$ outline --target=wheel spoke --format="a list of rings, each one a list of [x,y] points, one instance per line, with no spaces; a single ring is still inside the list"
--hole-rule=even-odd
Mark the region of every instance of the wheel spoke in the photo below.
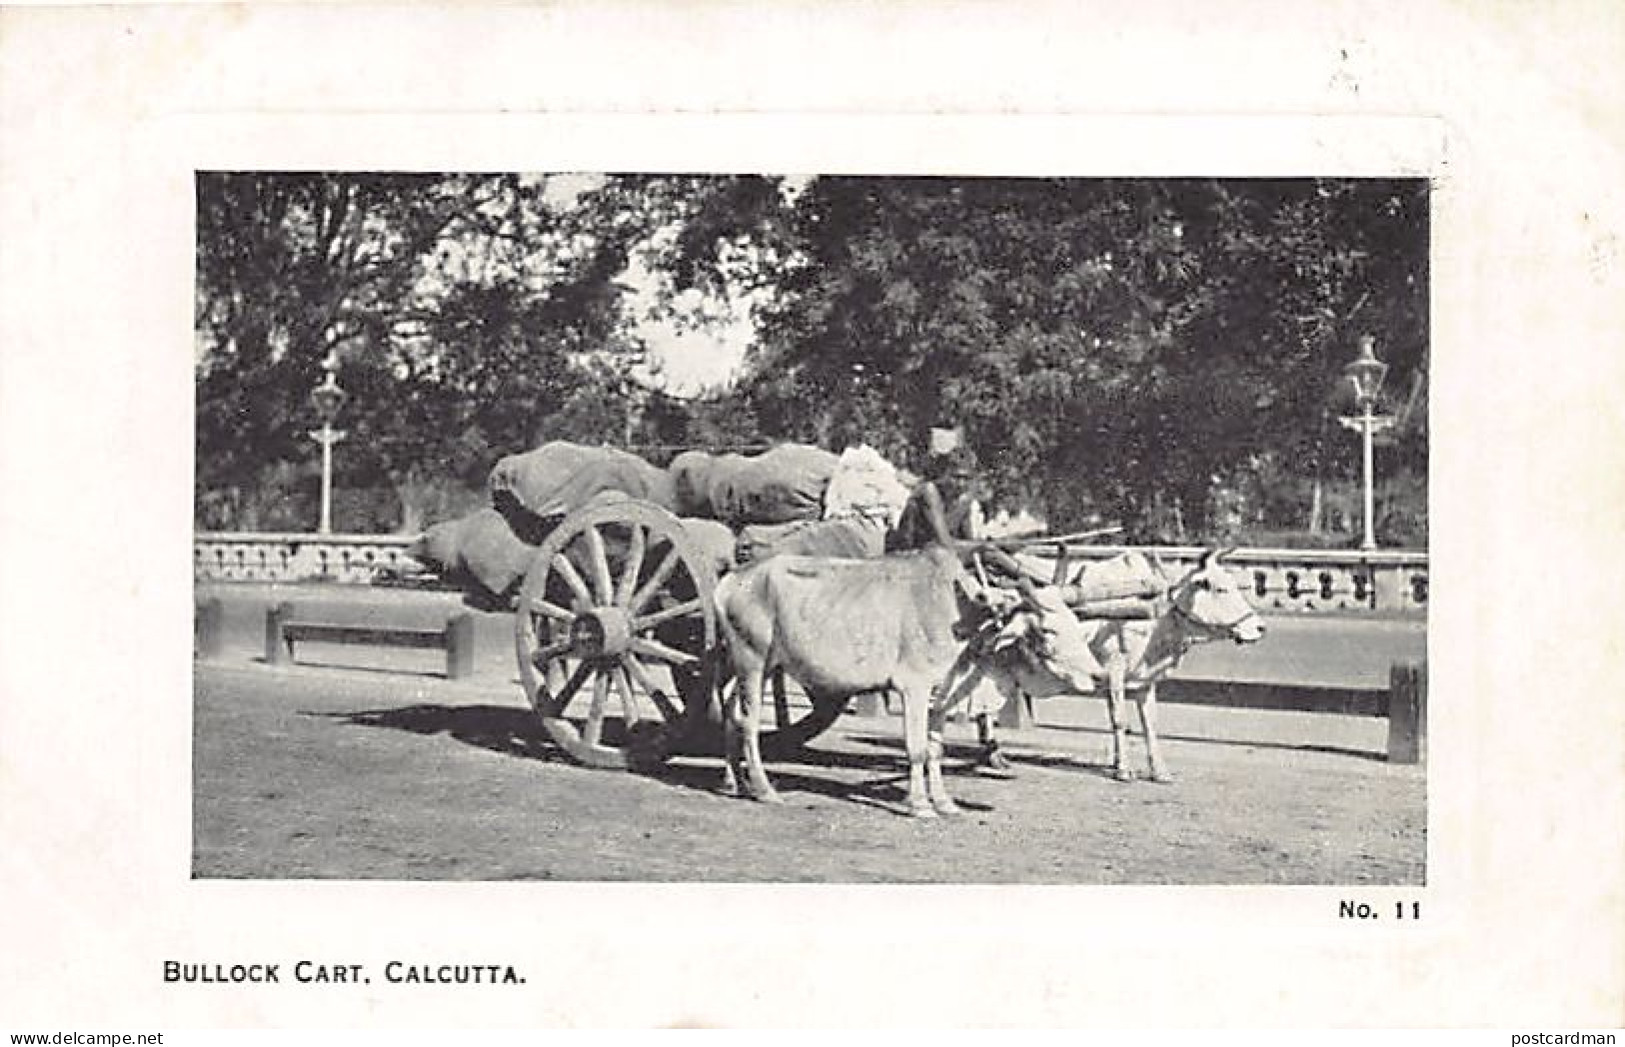
[[[701,612],[704,605],[701,599],[697,598],[633,620],[632,628],[637,633],[674,619]]]
[[[670,723],[678,723],[682,717],[681,712],[652,679],[646,667],[632,654],[623,655],[623,664],[630,676],[659,709],[664,719]]]
[[[635,522],[631,527],[631,535],[626,561],[614,595],[614,603],[623,608],[628,606],[642,566],[646,550],[646,530]]]
[[[678,650],[651,638],[633,637],[630,643],[633,651],[638,654],[645,655],[678,665],[688,665],[697,664],[700,660],[697,656]]]
[[[531,613],[541,615],[550,619],[565,621],[572,621],[575,617],[574,613],[539,597],[531,601],[529,607]]]
[[[600,606],[612,603],[614,589],[604,541],[596,526],[587,526],[583,532],[589,560],[589,568],[594,586],[595,602]]]
[[[573,641],[568,638],[556,640],[538,649],[532,656],[532,664],[537,670],[545,671],[548,665],[556,659],[570,652],[573,648]]]
[[[640,587],[632,598],[628,608],[629,612],[634,615],[638,614],[665,582],[681,560],[678,550],[673,546],[669,551],[649,579]]]
[[[583,734],[584,744],[590,748],[598,745],[601,737],[602,726],[609,687],[608,670],[600,669],[594,677],[592,697]]]
[[[631,729],[640,719],[634,691],[626,669],[621,666],[616,666],[613,675],[613,682],[619,692],[624,712],[624,717],[629,739]]]
[[[543,670],[545,682],[549,693],[561,693],[568,680],[569,665],[567,661],[561,658],[552,662]]]
[[[554,555],[552,563],[553,567],[569,586],[581,603],[587,606],[593,605],[593,597],[586,584],[574,565],[563,552]]]
[[[552,696],[553,710],[553,715],[562,717],[569,702],[579,690],[592,670],[591,663],[583,662],[555,696]]]

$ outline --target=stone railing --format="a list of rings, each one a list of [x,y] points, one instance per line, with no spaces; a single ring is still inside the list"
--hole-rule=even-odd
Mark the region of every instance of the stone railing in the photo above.
[[[1237,549],[1225,561],[1243,583],[1256,608],[1268,612],[1424,614],[1428,598],[1428,557],[1421,552],[1337,550]],[[214,532],[194,536],[194,580],[199,581],[324,581],[365,585],[421,573],[420,565],[405,553],[412,536],[324,535]],[[1204,550],[1198,547],[1132,547],[1157,557],[1169,568],[1194,565]],[[1130,546],[1072,545],[1067,553],[1076,563],[1106,559],[1126,551]],[[1027,554],[1043,557],[1043,546],[1033,546]]]
[[[415,560],[405,554],[413,540],[412,536],[209,532],[202,532],[194,536],[194,581],[328,581],[353,584],[372,584],[385,578],[409,575],[422,570]]]
[[[1425,614],[1428,600],[1428,558],[1425,552],[1395,551],[1260,549],[1241,548],[1229,554],[1223,562],[1238,576],[1255,607],[1264,612]],[[1104,560],[1132,549],[1157,557],[1168,569],[1193,566],[1205,550],[1200,547],[1133,547],[1100,545],[1068,546],[1068,557],[1079,562]],[[1042,554],[1042,547],[1033,547],[1028,554]]]

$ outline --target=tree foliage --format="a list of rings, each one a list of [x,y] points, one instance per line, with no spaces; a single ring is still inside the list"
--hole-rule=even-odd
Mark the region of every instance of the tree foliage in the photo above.
[[[512,175],[312,175],[248,173],[198,176],[198,479],[200,512],[243,527],[255,524],[251,493],[311,460],[309,393],[329,352],[339,355],[349,484],[384,483],[396,492],[407,528],[435,509],[434,490],[477,487],[495,457],[552,437],[627,445],[739,445],[789,437],[836,448],[862,441],[919,470],[931,427],[958,426],[966,436],[968,470],[989,498],[1040,508],[1057,528],[1099,519],[1128,524],[1138,536],[1170,538],[1299,527],[1339,507],[1337,495],[1355,476],[1357,441],[1335,423],[1351,407],[1341,370],[1366,332],[1393,368],[1388,388],[1402,423],[1382,450],[1396,527],[1425,532],[1428,192],[1422,180],[1007,179],[649,175],[570,179]],[[664,397],[633,306],[653,293],[655,314],[700,329],[754,302],[756,336],[734,385],[691,402]]]
[[[744,397],[770,430],[836,444],[863,438],[905,461],[918,461],[931,426],[960,426],[991,493],[1044,507],[1054,525],[1103,516],[1155,532],[1208,532],[1217,528],[1216,494],[1268,483],[1286,462],[1296,476],[1347,476],[1349,441],[1331,428],[1342,366],[1353,356],[1354,331],[1374,333],[1402,383],[1423,372],[1426,337],[1426,185],[1418,182],[1330,180],[1281,181],[820,178],[803,193],[792,210],[800,261],[785,274],[750,361]],[[1425,469],[1425,439],[1413,428],[1400,447],[1407,469]]]
[[[547,180],[509,175],[326,175],[219,173],[198,176],[198,485],[201,516],[250,527],[263,515],[283,527],[304,522],[275,516],[287,505],[258,508],[251,498],[267,472],[310,460],[307,432],[317,423],[307,398],[329,353],[338,356],[341,385],[350,393],[341,422],[347,433],[343,479],[350,485],[383,484],[400,499],[404,526],[415,526],[447,486],[476,486],[495,458],[553,434],[604,441],[622,437],[620,399],[629,396],[642,347],[629,328],[615,278],[625,267],[628,238],[581,209],[564,210],[549,200]]]

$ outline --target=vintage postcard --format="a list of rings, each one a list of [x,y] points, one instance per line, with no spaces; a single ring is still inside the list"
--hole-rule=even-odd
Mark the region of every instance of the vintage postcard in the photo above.
[[[1620,714],[1596,700],[1620,666],[1597,576],[1556,568],[1617,518],[1618,409],[1589,410],[1620,364],[1588,348],[1617,316],[1620,155],[1573,94],[1544,93],[1529,52],[1587,22],[1578,4],[1524,37],[1517,17],[1427,7],[1419,34],[1285,18],[1274,73],[1204,80],[1197,27],[1153,17],[1114,43],[985,28],[989,11],[749,15],[730,4],[481,9],[11,10],[4,18],[7,159],[5,368],[7,537],[30,550],[7,589],[4,805],[9,936],[0,1020],[16,1028],[1032,1025],[1610,1028],[1620,1023]],[[844,60],[805,80],[773,64],[796,35],[827,33]],[[1145,63],[1163,40],[1168,77],[1108,96],[1066,86],[1064,67],[1096,87]],[[939,45],[911,81],[882,45],[920,34]],[[942,78],[978,48],[1005,43],[980,87]],[[372,76],[336,77],[346,47],[383,35]],[[1580,640],[1531,640],[1581,605]],[[1035,17],[1082,34],[1080,13],[1035,4]],[[702,59],[721,33],[739,68],[727,74]],[[1469,79],[1458,86],[1414,72],[1424,56]],[[812,983],[834,984],[839,1002],[807,1009]],[[1567,159],[1524,176],[1527,151]],[[694,72],[667,96],[655,70]]]

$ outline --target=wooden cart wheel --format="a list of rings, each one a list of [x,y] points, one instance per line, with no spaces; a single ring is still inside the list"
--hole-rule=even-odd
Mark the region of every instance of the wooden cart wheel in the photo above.
[[[706,714],[704,707],[692,707],[688,696],[708,694],[708,656],[716,641],[714,568],[672,513],[646,502],[626,501],[586,507],[567,516],[543,540],[523,583],[516,610],[516,650],[524,691],[551,738],[581,764],[607,768],[650,765],[663,760]]]

